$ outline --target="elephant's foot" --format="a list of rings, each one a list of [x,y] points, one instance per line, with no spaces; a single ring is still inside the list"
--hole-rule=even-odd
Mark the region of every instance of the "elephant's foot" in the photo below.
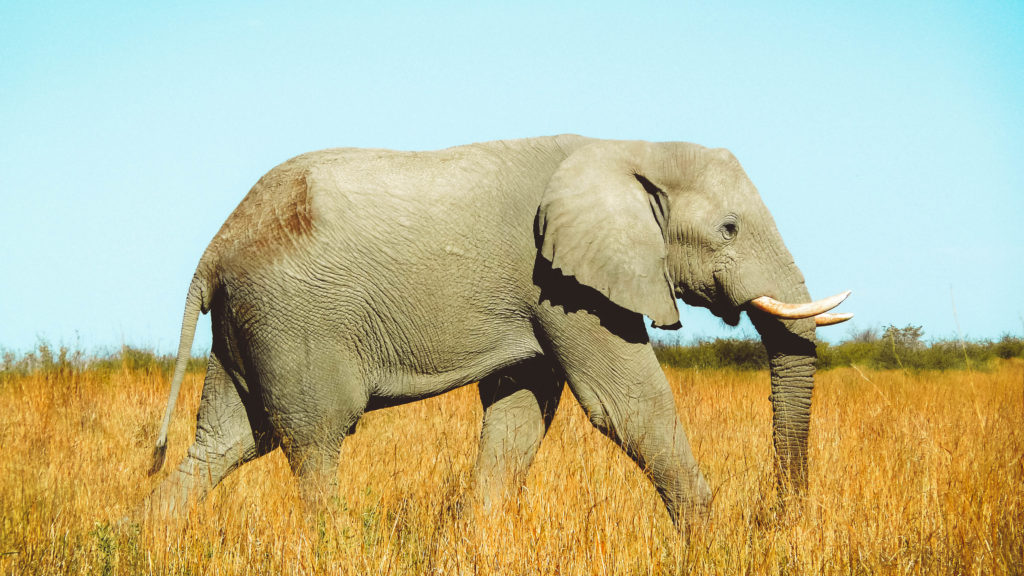
[[[190,507],[202,499],[210,489],[204,486],[208,482],[202,482],[199,462],[190,457],[184,461],[166,478],[160,482],[143,503],[140,512],[150,521],[158,525],[173,524],[180,522],[186,517]]]
[[[338,503],[338,493],[339,487],[336,469],[332,471],[321,471],[317,473],[306,473],[298,478],[300,499],[301,498],[306,518],[310,520],[315,520],[325,514],[330,514]]]
[[[339,497],[339,486],[336,466],[330,469],[305,470],[297,476],[300,498],[302,502],[302,530],[307,541],[316,548],[332,548],[351,528],[348,519],[341,514],[342,509]]]
[[[271,444],[260,445],[256,442],[252,433],[237,434],[235,440],[228,448],[212,449],[206,444],[194,443],[189,449],[188,454],[178,467],[159,483],[143,504],[142,510],[145,515],[156,521],[173,521],[186,517],[190,508],[198,503],[231,472],[240,466],[269,451]],[[206,434],[202,439],[210,440],[213,436]]]
[[[709,521],[712,501],[712,493],[703,475],[697,467],[693,466],[690,471],[680,473],[678,479],[671,483],[664,483],[654,479],[655,484],[665,503],[670,516],[678,529],[685,533],[694,528],[705,524]]]
[[[335,517],[338,495],[338,469],[342,437],[334,438],[321,436],[318,442],[309,442],[301,443],[291,440],[282,444],[285,454],[296,477],[303,506],[303,516],[307,526],[317,526]]]

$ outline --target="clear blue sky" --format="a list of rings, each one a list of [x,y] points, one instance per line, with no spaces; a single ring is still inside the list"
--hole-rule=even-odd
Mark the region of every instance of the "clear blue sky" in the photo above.
[[[550,3],[270,3],[0,2],[0,7],[0,348],[25,352],[40,338],[93,351],[128,344],[174,350],[187,286],[203,248],[248,189],[270,167],[298,153],[334,145],[429,149],[486,140],[571,132],[607,138],[689,141],[732,149],[758,187],[816,297],[852,288],[845,310],[856,312],[855,327],[921,324],[928,338],[956,336],[954,305],[962,334],[977,339],[1024,333],[1024,2],[752,3]],[[684,337],[753,333],[748,323],[729,331],[705,311],[683,306]],[[208,320],[203,319],[194,350],[209,348]],[[833,341],[847,336],[848,327],[825,333]]]

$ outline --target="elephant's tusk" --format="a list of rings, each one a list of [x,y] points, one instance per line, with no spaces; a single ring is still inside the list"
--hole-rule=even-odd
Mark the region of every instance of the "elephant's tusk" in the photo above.
[[[828,326],[844,322],[852,318],[854,314],[850,313],[824,313],[815,316],[815,322],[816,326]]]
[[[792,304],[781,302],[767,296],[762,296],[751,300],[750,304],[760,310],[779,318],[790,319],[799,319],[813,317],[826,312],[836,307],[850,295],[850,290],[815,302],[799,304]]]

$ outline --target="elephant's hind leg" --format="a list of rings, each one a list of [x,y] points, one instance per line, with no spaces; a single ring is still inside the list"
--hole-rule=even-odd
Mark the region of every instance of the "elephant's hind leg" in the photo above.
[[[272,423],[288,462],[297,479],[306,514],[315,515],[325,510],[338,493],[338,477],[341,446],[345,437],[350,433],[365,410],[368,398],[357,371],[351,367],[355,364],[334,353],[309,353],[297,357],[310,359],[297,363],[280,362],[265,371],[268,409],[273,414]]]
[[[150,497],[150,503],[154,511],[169,515],[179,515],[191,501],[199,501],[234,469],[273,449],[273,441],[268,429],[260,424],[260,420],[249,413],[234,382],[224,369],[216,354],[211,354],[204,383],[197,419],[196,438],[178,468],[159,484]]]
[[[474,495],[478,504],[485,510],[503,502],[523,486],[527,473],[556,411],[564,384],[556,375],[551,364],[545,358],[536,358],[481,380],[479,386],[480,396],[485,410],[478,454],[474,475]]]

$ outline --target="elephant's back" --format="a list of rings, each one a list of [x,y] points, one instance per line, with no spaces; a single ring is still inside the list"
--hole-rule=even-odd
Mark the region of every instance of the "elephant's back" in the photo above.
[[[533,218],[547,179],[563,157],[564,137],[527,141],[493,142],[426,152],[410,152],[380,149],[336,148],[306,153],[282,163],[262,177],[233,211],[211,243],[207,254],[216,258],[220,269],[271,267],[294,255],[310,256],[319,251],[330,252],[346,246],[351,250],[377,252],[382,258],[430,243],[453,253],[473,252],[479,243],[492,240],[502,245],[520,243],[533,250]],[[407,257],[425,257],[429,254],[408,254]]]

